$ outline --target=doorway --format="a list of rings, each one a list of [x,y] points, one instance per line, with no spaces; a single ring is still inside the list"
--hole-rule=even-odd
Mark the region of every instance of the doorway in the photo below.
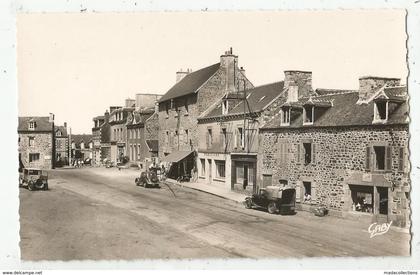
[[[384,215],[388,215],[388,188],[384,187],[377,187],[377,190],[379,194],[379,214]]]

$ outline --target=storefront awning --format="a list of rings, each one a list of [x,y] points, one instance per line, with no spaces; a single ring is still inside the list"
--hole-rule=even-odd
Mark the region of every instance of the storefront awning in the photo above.
[[[193,153],[193,151],[176,151],[172,153],[164,157],[163,157],[162,161],[166,162],[170,162],[175,163],[180,161],[184,159]]]

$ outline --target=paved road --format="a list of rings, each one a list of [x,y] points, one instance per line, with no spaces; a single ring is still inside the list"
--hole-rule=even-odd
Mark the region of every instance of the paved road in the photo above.
[[[50,190],[33,192],[20,188],[21,242],[22,258],[26,260],[135,259],[234,258],[242,257],[257,258],[309,257],[316,256],[364,256],[409,255],[409,234],[391,230],[386,234],[370,239],[367,230],[369,224],[330,217],[318,218],[306,212],[299,212],[293,216],[271,215],[263,211],[246,209],[240,204],[197,191],[169,184],[175,195],[165,184],[159,189],[146,189],[134,186],[135,171],[98,168],[54,170],[50,174]]]

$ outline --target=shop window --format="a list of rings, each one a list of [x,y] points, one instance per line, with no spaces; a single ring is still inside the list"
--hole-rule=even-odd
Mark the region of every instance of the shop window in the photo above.
[[[216,177],[219,178],[225,178],[225,161],[215,161],[216,167]]]
[[[306,143],[303,143],[304,158],[304,162],[306,166],[312,162],[312,143],[305,142]]]
[[[29,142],[29,147],[34,147],[35,145],[35,138],[34,137],[30,137],[28,138]]]
[[[30,153],[29,156],[29,162],[34,162],[39,161],[40,157],[40,154],[38,153]]]
[[[354,187],[350,187],[351,191],[352,205],[352,211],[369,213],[373,213],[374,211],[374,204],[373,187],[367,186],[352,186]]]
[[[205,163],[205,159],[200,159],[201,165],[201,173],[200,175],[204,177],[205,177],[206,173]]]

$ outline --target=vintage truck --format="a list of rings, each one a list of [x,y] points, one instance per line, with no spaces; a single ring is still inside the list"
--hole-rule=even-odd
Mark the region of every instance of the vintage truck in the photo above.
[[[258,193],[246,198],[244,203],[246,208],[250,209],[255,207],[256,208],[264,208],[271,214],[279,213],[283,215],[290,214],[295,214],[295,210],[296,192],[295,188],[290,186],[266,186],[268,187],[258,189]]]

